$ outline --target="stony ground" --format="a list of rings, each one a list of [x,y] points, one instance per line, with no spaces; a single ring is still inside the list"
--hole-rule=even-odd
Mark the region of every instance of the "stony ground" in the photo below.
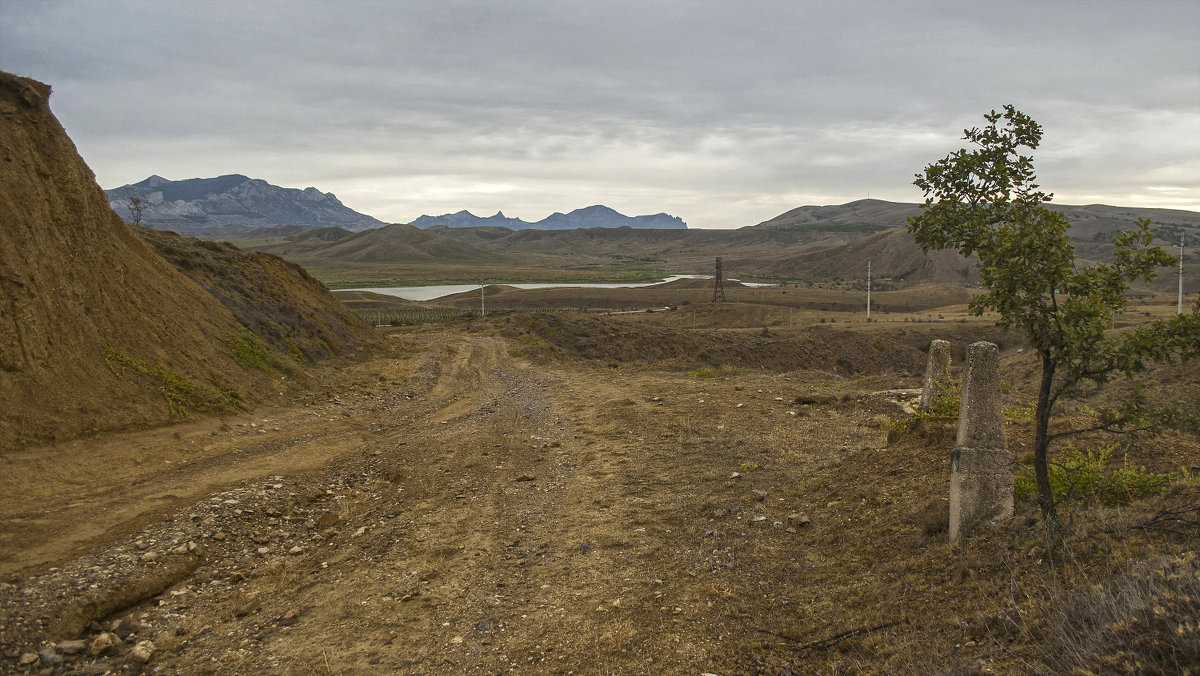
[[[950,547],[937,520],[944,513],[951,422],[931,422],[888,444],[888,430],[920,379],[903,369],[852,378],[829,371],[717,369],[688,373],[606,361],[528,359],[529,343],[486,328],[411,328],[389,335],[390,356],[335,373],[303,400],[238,418],[193,420],[165,428],[105,436],[4,456],[0,492],[0,608],[3,669],[15,673],[714,673],[881,672],[916,669],[1021,672],[1042,662],[1018,611],[1032,612],[1031,592],[1079,583],[1048,556],[1030,505],[1021,505],[1018,518],[967,547]],[[1163,507],[1132,508],[1071,555],[1116,567],[1127,557],[1194,552],[1195,536],[1146,535],[1127,526]],[[1197,456],[1195,440],[1182,439],[1169,463]],[[1186,485],[1170,499],[1187,502]]]

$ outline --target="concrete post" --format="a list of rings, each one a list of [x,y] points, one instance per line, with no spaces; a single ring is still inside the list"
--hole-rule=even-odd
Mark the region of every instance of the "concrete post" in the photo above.
[[[952,543],[964,538],[986,523],[1011,517],[1014,509],[1012,460],[1006,443],[998,364],[998,346],[987,342],[977,342],[970,346],[963,386],[956,446],[951,455],[949,538]]]
[[[951,360],[950,345],[948,341],[935,339],[931,342],[926,370],[921,395],[918,406],[918,410],[928,410],[946,390],[950,382],[950,366]]]

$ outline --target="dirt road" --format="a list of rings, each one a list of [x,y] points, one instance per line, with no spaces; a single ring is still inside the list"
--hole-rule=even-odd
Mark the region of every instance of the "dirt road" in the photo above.
[[[937,665],[989,667],[1011,659],[990,621],[1011,580],[1043,574],[1040,534],[1023,519],[964,550],[951,548],[923,516],[942,505],[947,491],[947,431],[935,428],[888,447],[885,428],[896,403],[870,393],[917,384],[906,374],[846,378],[827,371],[726,371],[714,377],[605,362],[528,363],[519,343],[485,332],[415,328],[392,335],[393,356],[345,369],[301,401],[236,419],[187,422],[168,428],[100,437],[5,457],[0,483],[0,533],[5,583],[0,583],[0,639],[7,671],[51,664],[48,673],[158,670],[162,673],[786,673],[926,669],[922,654],[950,655]],[[63,639],[93,640],[124,618],[117,647],[71,655]],[[147,639],[154,647],[144,666],[133,647]]]
[[[4,573],[15,582],[52,564],[57,568],[23,582],[54,596],[56,585],[91,588],[88,603],[38,609],[58,632],[121,609],[136,596],[166,595],[137,609],[158,647],[156,662],[178,669],[306,671],[329,660],[331,669],[501,670],[535,664],[566,671],[701,669],[715,661],[729,620],[713,606],[720,586],[697,587],[692,579],[737,559],[709,522],[718,500],[701,489],[704,482],[735,489],[746,502],[760,499],[727,477],[739,467],[746,471],[766,449],[738,452],[746,437],[714,421],[746,408],[706,393],[705,381],[600,368],[572,378],[560,369],[535,369],[509,356],[506,342],[491,336],[415,334],[397,337],[399,358],[356,366],[322,397],[240,419],[202,421],[36,449],[8,458],[0,494]],[[787,517],[785,498],[773,495],[753,511],[717,510],[737,522],[756,523],[765,532],[783,532]],[[759,405],[745,414],[798,425],[774,392],[741,395]],[[190,541],[201,556],[165,578],[155,572],[168,569]],[[865,447],[883,443],[879,430],[866,430],[848,443]],[[727,445],[728,456],[712,467],[711,444]],[[291,609],[303,619],[285,628],[276,624]],[[336,514],[336,526],[317,529],[317,518]],[[202,510],[229,501],[239,506],[214,514]],[[256,610],[225,607],[232,596]],[[689,454],[706,460],[689,467]]]

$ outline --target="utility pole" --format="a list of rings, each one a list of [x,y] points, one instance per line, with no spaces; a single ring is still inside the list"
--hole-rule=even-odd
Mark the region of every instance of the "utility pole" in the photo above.
[[[714,293],[713,293],[712,302],[726,302],[726,298],[725,294],[722,264],[722,257],[716,257],[715,264]]]
[[[1178,297],[1177,314],[1181,315],[1183,310],[1183,268],[1184,246],[1184,234],[1181,232],[1179,247],[1178,272]]]
[[[869,260],[867,263],[867,287],[866,310],[866,321],[870,323],[871,293],[872,280],[871,273],[871,264]]]
[[[479,283],[481,287],[480,291],[481,295],[481,316],[486,318],[486,311],[485,290],[486,286],[484,281],[481,279]]]

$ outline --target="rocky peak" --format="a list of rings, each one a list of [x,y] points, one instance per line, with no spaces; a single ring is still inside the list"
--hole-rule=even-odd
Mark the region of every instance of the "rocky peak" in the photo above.
[[[478,227],[503,227],[515,230],[529,229],[556,230],[591,228],[609,228],[628,227],[642,229],[687,229],[686,223],[680,218],[663,213],[632,217],[626,216],[609,207],[602,205],[595,205],[571,211],[568,215],[557,211],[539,222],[527,222],[517,218],[506,217],[501,210],[493,216],[485,218],[475,216],[466,210],[440,216],[423,215],[411,224],[421,228],[443,225],[453,228]]]
[[[212,178],[199,178],[173,181],[154,175],[138,183],[105,191],[113,210],[127,220],[131,220],[127,203],[130,196],[136,195],[149,198],[150,205],[142,215],[142,224],[154,228],[178,231],[182,234],[220,237],[230,228],[255,229],[285,225],[296,225],[308,227],[339,227],[353,231],[383,227],[383,222],[345,207],[332,193],[325,193],[314,187],[299,189],[279,187],[262,180],[238,174],[231,174]]]

